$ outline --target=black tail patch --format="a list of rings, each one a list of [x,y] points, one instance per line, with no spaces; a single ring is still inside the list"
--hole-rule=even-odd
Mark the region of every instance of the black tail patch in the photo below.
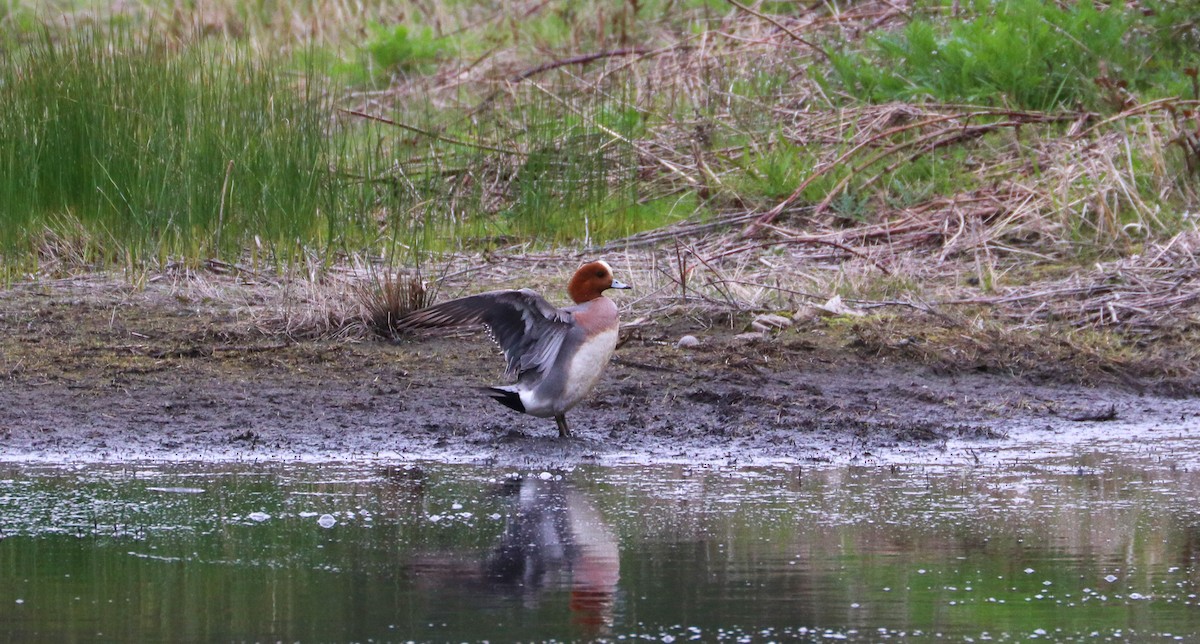
[[[525,408],[518,393],[513,391],[496,387],[486,387],[483,391],[502,404],[509,408],[521,413],[525,413]]]

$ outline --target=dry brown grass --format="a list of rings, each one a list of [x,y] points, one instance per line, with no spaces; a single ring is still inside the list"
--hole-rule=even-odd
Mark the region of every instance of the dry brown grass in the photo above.
[[[887,348],[896,317],[927,322],[933,330],[925,345],[1004,347],[1018,332],[1043,341],[1059,330],[1117,361],[1114,337],[1191,339],[1200,325],[1200,192],[1200,101],[1179,99],[1130,104],[1111,116],[1072,109],[1054,113],[935,104],[859,105],[851,108],[825,94],[806,69],[824,55],[813,43],[832,33],[850,39],[905,20],[900,6],[884,1],[859,3],[840,13],[813,11],[766,19],[751,4],[708,15],[703,33],[682,32],[646,21],[618,30],[579,23],[571,40],[552,50],[523,33],[479,58],[446,60],[428,75],[398,75],[385,91],[351,94],[346,107],[377,115],[419,98],[434,108],[504,120],[506,111],[538,94],[551,103],[575,95],[599,96],[648,115],[639,139],[619,142],[635,150],[641,191],[653,197],[695,192],[706,215],[601,246],[533,251],[524,241],[499,253],[446,252],[429,261],[438,267],[429,287],[408,266],[380,266],[353,258],[331,268],[317,262],[284,276],[225,286],[212,296],[246,300],[247,322],[267,333],[299,338],[388,336],[392,319],[426,303],[434,289],[450,296],[507,286],[533,286],[553,297],[582,258],[603,255],[636,291],[618,296],[627,318],[640,326],[669,325],[672,318],[721,323],[740,331],[754,313],[777,312],[800,318],[835,295],[874,315],[853,332]],[[262,31],[255,42],[343,41],[360,37],[367,20],[399,21],[404,10],[380,4],[314,0],[310,10],[247,23],[232,0],[215,1],[161,17],[173,30]],[[450,10],[439,2],[411,10],[443,32],[506,25],[513,29],[552,6],[527,2]],[[801,146],[815,157],[783,195],[765,195],[745,187],[750,158],[785,145]],[[913,164],[957,153],[960,184],[922,196],[886,187]],[[515,155],[486,157],[472,177],[501,195],[516,171]],[[733,83],[765,73],[788,78],[788,84],[774,93],[752,96],[730,89]],[[833,212],[836,199],[852,193],[864,195],[864,216],[854,220]],[[47,237],[47,253],[72,257],[77,243]],[[201,276],[185,289],[206,289]],[[805,190],[816,184],[824,188],[815,198]],[[416,139],[443,134],[407,131]]]
[[[373,273],[368,281],[355,283],[352,288],[364,312],[368,327],[375,333],[385,337],[393,337],[397,331],[395,322],[405,315],[432,304],[432,295],[419,271],[412,274],[386,272],[381,274]]]

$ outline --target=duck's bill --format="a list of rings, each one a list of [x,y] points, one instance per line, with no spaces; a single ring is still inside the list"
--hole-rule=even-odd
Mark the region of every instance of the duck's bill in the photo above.
[[[632,287],[626,284],[614,279],[612,283],[610,288],[617,289],[631,289]]]

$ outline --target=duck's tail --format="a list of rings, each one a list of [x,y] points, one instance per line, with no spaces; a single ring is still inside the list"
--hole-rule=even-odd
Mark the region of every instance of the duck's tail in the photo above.
[[[482,391],[507,407],[521,413],[526,413],[526,409],[520,398],[519,394],[514,387],[485,387]]]

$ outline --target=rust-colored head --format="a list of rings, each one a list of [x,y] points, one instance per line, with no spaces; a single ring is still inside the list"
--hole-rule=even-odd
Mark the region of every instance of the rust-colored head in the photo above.
[[[614,279],[611,268],[605,261],[599,260],[584,264],[576,272],[568,284],[568,293],[575,302],[581,304],[601,297],[604,291],[610,288],[627,289],[632,288]]]

